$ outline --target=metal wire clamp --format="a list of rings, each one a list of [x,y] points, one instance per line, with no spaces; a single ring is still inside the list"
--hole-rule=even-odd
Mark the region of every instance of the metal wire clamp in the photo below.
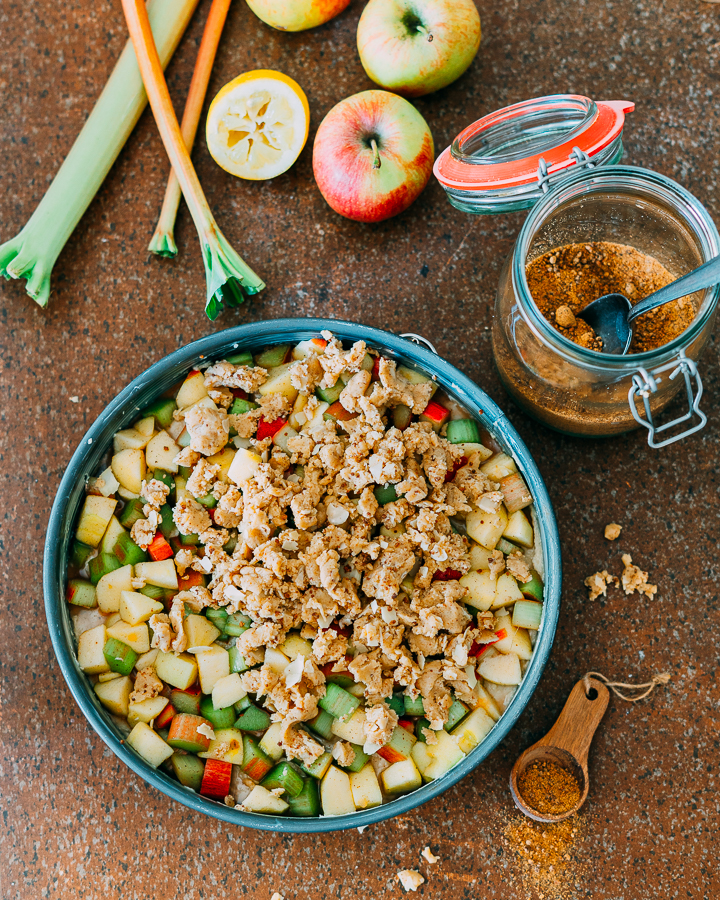
[[[648,445],[656,450],[686,437],[702,429],[707,424],[707,416],[698,408],[703,391],[702,382],[694,361],[687,358],[684,351],[681,351],[678,359],[656,369],[651,373],[641,367],[632,377],[632,385],[628,394],[628,400],[632,414],[636,421],[648,430]],[[681,374],[684,378],[688,403],[688,412],[662,425],[656,425],[653,420],[650,404],[650,396],[658,391],[658,384],[662,381],[661,374],[673,369],[669,377],[671,381]],[[691,427],[672,437],[659,441],[654,440],[656,435],[691,419],[695,416],[700,420]],[[644,419],[637,410],[637,398],[642,398],[645,415]]]
[[[562,177],[566,172],[565,168],[551,175],[548,170],[548,166],[544,158],[540,157],[538,165],[537,179],[540,190],[546,194],[549,190],[554,176]],[[575,161],[575,166],[572,167],[572,171],[583,168],[593,168],[595,165],[586,152],[576,146],[569,155],[569,159]]]

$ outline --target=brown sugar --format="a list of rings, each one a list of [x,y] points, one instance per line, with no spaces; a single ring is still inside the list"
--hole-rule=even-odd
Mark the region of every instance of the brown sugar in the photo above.
[[[628,245],[606,242],[593,242],[585,244],[571,244],[548,251],[531,262],[525,269],[529,290],[542,315],[564,336],[579,345],[594,351],[602,351],[602,342],[590,326],[577,316],[588,304],[606,294],[621,293],[634,305],[655,291],[675,280],[674,276],[654,258]],[[658,348],[678,337],[692,322],[695,312],[691,298],[685,297],[643,315],[637,321],[636,331],[630,353],[639,353]]]
[[[577,806],[581,797],[580,787],[576,779],[569,770],[555,762],[538,760],[529,764],[518,779],[518,788],[523,800],[532,810],[543,815],[561,815],[569,812]]]
[[[550,824],[535,823],[523,816],[516,816],[509,821],[504,830],[504,836],[506,844],[514,856],[520,881],[528,897],[550,900],[576,900],[578,891],[585,874],[585,867],[580,856],[581,847],[585,837],[586,817],[576,816],[561,822]]]

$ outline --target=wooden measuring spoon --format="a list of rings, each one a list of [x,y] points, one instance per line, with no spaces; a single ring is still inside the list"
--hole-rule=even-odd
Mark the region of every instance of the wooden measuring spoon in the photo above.
[[[546,823],[559,822],[576,813],[585,801],[589,790],[588,753],[595,732],[606,710],[609,700],[609,692],[605,684],[595,678],[589,677],[578,682],[573,688],[559,717],[548,733],[520,756],[513,767],[510,778],[510,789],[513,800],[520,811],[535,821]],[[577,780],[581,793],[580,799],[573,809],[558,815],[541,814],[529,807],[523,799],[518,787],[518,781],[529,765],[537,761],[554,762],[569,771]],[[589,688],[586,694],[586,682]]]

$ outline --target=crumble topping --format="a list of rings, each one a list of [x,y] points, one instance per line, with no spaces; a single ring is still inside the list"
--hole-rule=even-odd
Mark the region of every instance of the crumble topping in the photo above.
[[[425,882],[425,878],[416,870],[401,870],[397,876],[402,886],[406,892],[415,891]]]
[[[654,596],[657,592],[657,586],[648,583],[648,573],[643,571],[638,567],[632,564],[632,557],[628,554],[622,554],[622,560],[624,567],[621,577],[622,585],[626,596],[636,592],[643,594],[648,597]]]
[[[607,587],[612,584],[618,585],[618,579],[610,574],[607,570],[603,570],[597,572],[585,579],[584,584],[589,590],[589,600],[594,600],[601,596],[607,596]]]
[[[149,666],[140,670],[137,675],[134,684],[134,689],[130,695],[130,703],[139,703],[145,700],[152,699],[158,696],[162,691],[164,686],[162,681],[157,677],[153,666]]]
[[[429,846],[426,846],[420,854],[425,858],[427,862],[431,864],[435,864],[439,861],[440,857],[434,854],[431,850]]]
[[[604,531],[604,537],[609,540],[612,541],[616,540],[620,535],[622,530],[622,526],[615,523],[611,523],[606,525]]]

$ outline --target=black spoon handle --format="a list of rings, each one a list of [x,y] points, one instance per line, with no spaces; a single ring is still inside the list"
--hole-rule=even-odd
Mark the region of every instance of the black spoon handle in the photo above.
[[[685,296],[699,290],[710,287],[720,282],[720,255],[710,260],[703,265],[650,295],[634,306],[628,315],[628,323],[634,321],[637,317],[662,305]]]

